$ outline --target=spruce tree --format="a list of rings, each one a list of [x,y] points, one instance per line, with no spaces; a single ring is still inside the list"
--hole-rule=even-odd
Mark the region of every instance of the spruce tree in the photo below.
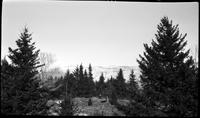
[[[61,109],[62,107],[60,115],[63,116],[73,116],[74,112],[73,108],[74,104],[72,100],[72,99],[71,95],[67,94],[69,95],[65,94],[64,100],[61,104]]]
[[[131,98],[135,98],[134,97],[138,90],[138,84],[137,84],[134,72],[134,71],[132,68],[129,78],[128,90]]]
[[[136,83],[137,84],[134,72],[134,70],[132,69],[130,74],[129,77],[129,81],[130,85],[134,86],[135,87],[136,87]]]
[[[88,88],[88,75],[86,69],[84,72],[84,69],[82,65],[82,63],[79,67],[79,76],[78,85],[78,89],[77,93],[78,91],[77,95],[81,97],[88,97],[88,91],[89,93]]]
[[[59,115],[64,116],[73,116],[75,112],[77,112],[75,108],[77,106],[73,103],[72,98],[72,94],[69,89],[71,88],[70,86],[71,82],[70,84],[71,79],[70,81],[71,78],[69,70],[67,70],[67,73],[66,73],[64,82],[63,82],[65,90],[64,91],[64,100],[61,104],[61,109],[62,107],[61,112],[61,114]]]
[[[120,67],[120,69],[116,78],[115,85],[115,87],[118,97],[125,97],[126,95],[126,91],[127,93],[126,88],[125,79],[124,78],[122,69]]]
[[[84,78],[84,75],[82,63],[79,67],[79,78],[82,79]]]
[[[114,82],[115,82],[113,77],[111,76],[110,80],[108,80],[108,83],[107,81],[109,88],[109,99],[111,100],[109,100],[112,105],[116,105],[117,103],[117,99],[116,90],[114,86]]]
[[[173,25],[171,20],[169,21],[168,17],[163,17],[160,24],[156,27],[158,28],[156,36],[156,41],[152,39],[151,46],[146,45],[148,44],[144,44],[145,49],[144,56],[139,55],[141,59],[137,61],[141,70],[141,78],[143,87],[145,94],[148,98],[146,98],[150,101],[149,105],[153,108],[157,109],[162,106],[161,111],[162,111],[168,114],[168,116],[196,116],[196,101],[194,95],[192,95],[195,90],[196,93],[196,88],[195,83],[197,79],[194,75],[194,67],[193,60],[191,56],[189,56],[189,50],[185,51],[184,50],[185,45],[186,47],[187,41],[185,41],[186,34],[183,35],[179,33],[178,25]]]
[[[74,73],[72,73],[75,85],[74,86],[74,92],[73,92],[75,96],[76,96],[80,95],[78,94],[79,92],[79,67],[77,66],[73,72]]]
[[[97,83],[97,91],[98,95],[101,95],[102,96],[104,91],[105,85],[104,79],[105,80],[103,73],[102,73],[100,77],[98,82]]]
[[[12,76],[11,75],[11,74],[13,70],[11,67],[11,66],[6,59],[5,57],[2,61],[1,59],[1,113],[4,114],[8,114],[13,113],[15,108],[14,107],[13,105],[17,103],[14,103],[18,101],[14,101],[13,96],[12,96],[14,88],[13,88],[15,85],[13,81],[14,80]]]
[[[79,70],[77,84],[77,95],[81,97],[84,97],[83,93],[84,91],[84,84],[83,86],[84,80],[84,75],[82,63],[79,67]]]
[[[72,86],[71,85],[73,84],[71,80],[71,76],[70,75],[71,75],[69,70],[67,70],[66,74],[65,74],[65,76],[64,76],[64,88],[65,88],[65,94],[66,94],[66,92],[67,92],[67,94],[71,94],[71,89],[72,89]],[[68,85],[66,86],[66,84]],[[66,88],[67,86],[68,88]],[[66,91],[67,90],[67,91]]]
[[[87,79],[88,78],[88,74],[86,69],[85,68],[84,74],[84,78]]]
[[[84,80],[83,82],[82,80],[83,87],[82,92],[83,90],[83,94],[85,97],[89,97],[90,96],[90,92],[89,81],[87,70],[85,68],[84,75],[83,81]]]
[[[37,76],[38,72],[37,68],[41,66],[42,65],[37,65],[39,64],[38,53],[39,55],[39,50],[35,50],[35,42],[31,43],[32,39],[31,35],[28,31],[28,27],[25,27],[23,32],[20,34],[20,38],[16,41],[16,43],[18,47],[15,49],[11,49],[9,46],[9,53],[8,57],[10,58],[13,70],[11,75],[12,75],[14,86],[11,87],[13,87],[13,91],[12,97],[13,95],[13,101],[17,101],[15,102],[16,104],[12,107],[16,107],[14,111],[12,112],[15,114],[40,114],[39,111],[42,111],[45,107],[45,100],[46,100],[42,94],[43,89],[41,87],[40,89],[39,80]]]
[[[13,50],[13,49],[9,47],[9,53],[10,53],[8,57],[9,57],[12,63],[15,68],[17,74],[24,75],[31,77],[32,77],[38,73],[37,67],[38,69],[39,60],[38,56],[39,54],[39,50],[35,50],[36,47],[34,46],[35,44],[35,42],[31,43],[32,39],[31,35],[33,35],[28,32],[28,28],[26,27],[25,26],[23,33],[20,34],[20,38],[16,41],[18,48]]]
[[[92,72],[92,67],[90,63],[88,69],[89,71],[88,76],[89,82],[89,86],[88,84],[90,92],[90,96],[94,96],[95,94],[95,86],[94,82],[93,78],[94,80]]]

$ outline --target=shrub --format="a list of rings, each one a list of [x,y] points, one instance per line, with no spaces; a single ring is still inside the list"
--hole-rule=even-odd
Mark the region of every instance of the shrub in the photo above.
[[[88,106],[92,106],[92,101],[90,97],[88,101]]]
[[[110,101],[111,105],[113,105],[117,104],[117,97],[115,92],[113,92],[111,93],[111,97]]]

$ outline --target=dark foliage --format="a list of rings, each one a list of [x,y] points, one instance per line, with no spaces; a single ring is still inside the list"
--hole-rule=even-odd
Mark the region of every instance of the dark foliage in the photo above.
[[[92,106],[92,101],[90,97],[88,101],[88,106]]]
[[[129,97],[133,99],[134,99],[135,96],[139,90],[137,89],[139,89],[138,84],[136,81],[136,78],[133,70],[131,70],[131,73],[129,79],[128,86],[128,90],[127,91],[129,95],[127,96]]]
[[[120,69],[116,78],[113,82],[113,86],[115,89],[116,94],[118,98],[122,98],[127,97],[127,91],[126,87],[125,78],[124,78],[122,69]]]
[[[97,95],[102,96],[104,96],[105,86],[106,86],[104,80],[105,82],[105,79],[103,73],[102,73],[100,77],[98,82],[96,84]]]
[[[64,116],[73,116],[74,113],[73,108],[74,105],[73,104],[72,99],[70,95],[69,95],[67,96],[66,96],[64,100],[61,104],[61,109],[62,107],[61,112],[61,114],[59,115]]]
[[[195,66],[192,57],[189,56],[189,49],[184,53],[184,48],[188,42],[184,41],[186,34],[182,36],[179,33],[178,25],[173,26],[171,21],[169,21],[167,17],[163,17],[160,24],[158,26],[158,30],[156,35],[156,41],[152,40],[151,47],[144,43],[145,50],[144,57],[140,56],[141,60],[137,60],[142,73],[141,77],[142,83],[144,90],[145,95],[149,97],[147,98],[150,102],[150,106],[154,109],[159,109],[163,112],[170,116],[197,116],[197,87],[196,82],[197,84],[197,78],[195,75]]]
[[[19,115],[32,114],[36,115],[37,114],[46,114],[47,109],[45,105],[48,98],[48,90],[45,89],[40,86],[40,81],[37,76],[38,72],[37,68],[40,67],[38,58],[39,50],[35,51],[34,51],[36,47],[34,45],[36,44],[31,42],[32,38],[31,39],[31,34],[28,33],[28,28],[27,30],[26,26],[22,34],[21,32],[20,38],[16,41],[18,48],[13,50],[9,46],[9,53],[8,57],[9,57],[11,61],[11,65],[9,64],[4,60],[2,61],[1,80],[2,84],[1,89],[2,94],[1,95],[1,102],[2,100],[1,108],[1,112],[4,114],[14,114]]]
[[[92,72],[92,68],[91,64],[89,64],[88,71],[89,71],[88,76],[88,88],[90,97],[93,96],[97,95],[96,94],[96,92],[94,80]]]

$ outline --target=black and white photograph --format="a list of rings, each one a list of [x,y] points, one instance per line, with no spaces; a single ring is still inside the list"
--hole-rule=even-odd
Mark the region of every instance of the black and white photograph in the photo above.
[[[1,29],[1,115],[18,116],[120,116],[143,117],[199,117],[198,101],[199,63],[199,4],[197,1],[179,2],[164,2],[161,0],[153,1],[121,1],[115,0],[99,1],[83,0],[85,1],[73,0],[2,0]]]

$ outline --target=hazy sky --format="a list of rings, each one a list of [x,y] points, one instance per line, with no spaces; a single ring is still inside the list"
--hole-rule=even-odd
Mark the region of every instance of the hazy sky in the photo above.
[[[44,52],[48,52],[55,55],[56,65],[61,66],[76,65],[82,63],[87,66],[88,64],[105,66],[114,65],[122,65],[137,66],[136,58],[139,58],[139,54],[143,54],[144,48],[143,43],[149,43],[155,38],[155,34],[157,30],[157,24],[159,24],[162,17],[167,16],[172,19],[174,24],[179,24],[180,32],[188,34],[186,38],[188,42],[187,48],[192,49],[191,54],[194,54],[195,45],[198,45],[198,11],[199,7],[198,3],[172,3],[128,2],[104,2],[98,1],[90,2],[70,1],[64,2],[60,1],[32,2],[25,2],[23,1],[13,2],[10,0],[3,2],[2,17],[2,57],[8,53],[8,47],[17,47],[15,42],[18,38],[19,34],[25,25],[27,25],[33,34],[32,36],[37,48]]]

